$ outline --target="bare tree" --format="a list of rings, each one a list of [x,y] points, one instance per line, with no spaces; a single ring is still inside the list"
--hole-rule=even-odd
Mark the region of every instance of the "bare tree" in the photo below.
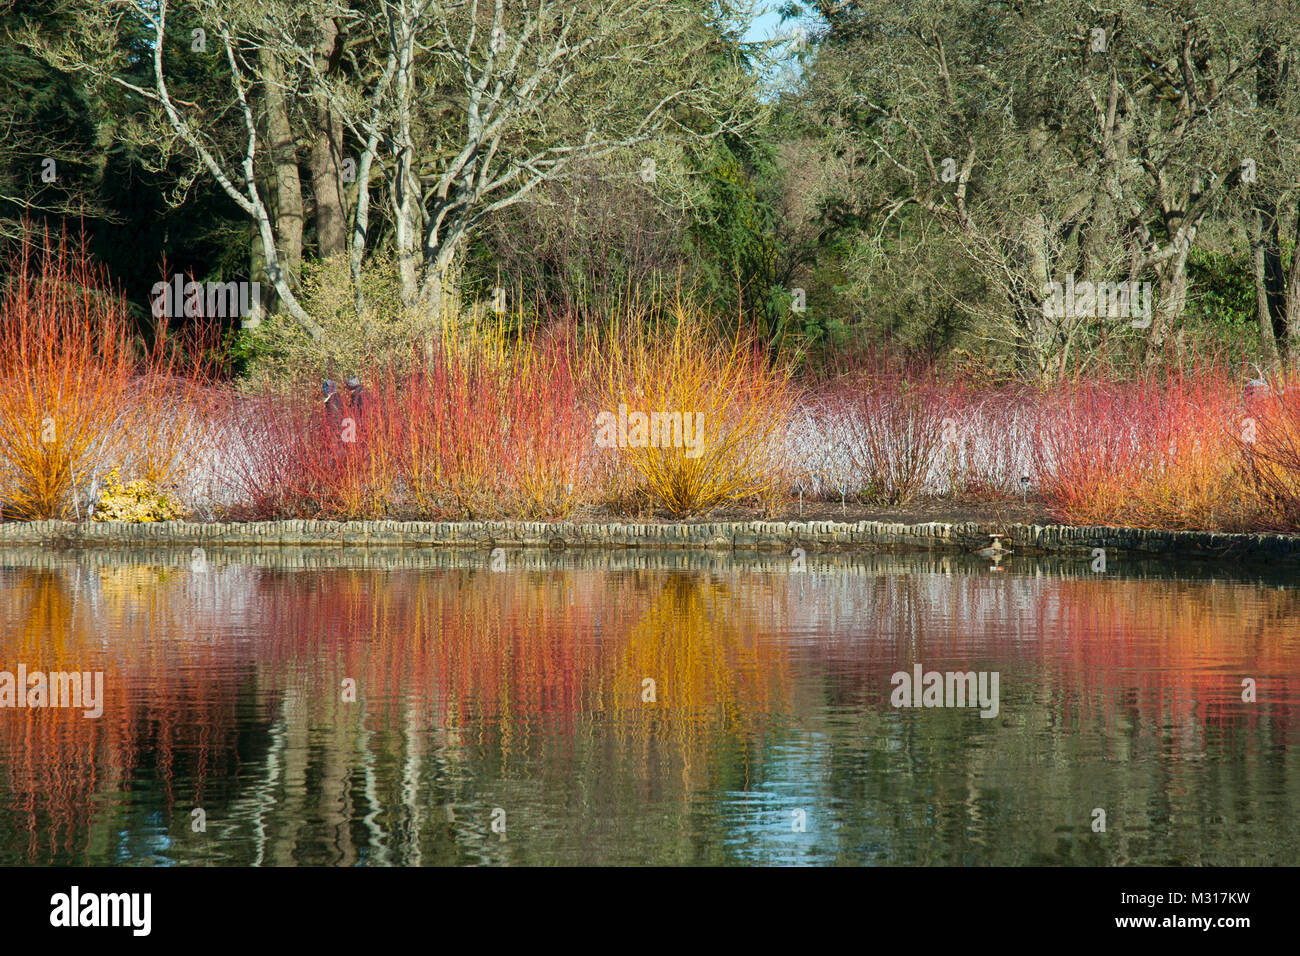
[[[417,0],[378,0],[370,12],[335,3],[269,5],[262,28],[286,58],[294,53],[314,95],[329,103],[360,147],[357,166],[359,188],[351,227],[354,282],[369,241],[370,194],[377,173],[387,202],[405,302],[435,323],[447,319],[445,298],[456,255],[492,215],[531,196],[541,184],[562,180],[585,162],[661,141],[702,143],[729,131],[738,132],[757,118],[752,74],[720,40],[704,15],[679,0],[632,0],[613,11],[601,3],[535,0],[525,3]],[[370,59],[342,71],[326,71],[299,40],[304,19],[343,23],[352,53],[363,48]]]
[[[753,73],[716,26],[719,9],[743,20],[745,3],[722,2],[703,10],[685,0],[629,0],[615,9],[591,0],[192,0],[184,5],[187,26],[207,31],[223,56],[229,94],[197,90],[193,101],[174,95],[167,79],[167,51],[191,40],[168,32],[172,0],[83,0],[80,34],[44,51],[50,61],[119,85],[157,108],[153,134],[184,148],[253,222],[273,285],[285,310],[316,338],[324,333],[295,297],[293,277],[303,239],[297,144],[310,139],[311,179],[322,253],[340,251],[338,216],[350,204],[349,254],[357,309],[364,308],[359,277],[367,254],[382,237],[372,227],[376,199],[396,253],[404,303],[433,327],[448,318],[447,296],[457,257],[490,216],[533,195],[540,184],[562,180],[581,163],[663,141],[698,143],[744,128],[758,117]],[[151,30],[151,71],[147,78],[111,40],[123,18],[144,18]],[[355,156],[356,196],[344,202],[341,170]],[[290,122],[306,115],[325,128],[294,136]],[[258,175],[270,175],[276,201],[268,206]]]
[[[944,244],[980,278],[982,294],[953,289],[952,306],[969,314],[984,335],[1013,347],[1026,370],[1046,379],[1060,372],[1080,345],[1100,334],[1097,323],[1044,309],[1047,286],[1065,273],[1087,282],[1153,281],[1158,288],[1153,319],[1144,335],[1149,358],[1179,334],[1187,297],[1188,259],[1198,231],[1243,181],[1243,144],[1258,136],[1262,118],[1254,108],[1259,8],[1246,0],[1202,0],[1154,5],[1128,0],[1103,7],[1071,0],[991,5],[974,0],[927,0],[900,8],[825,0],[819,5],[828,25],[828,39],[809,78],[816,108],[842,146],[863,147],[866,188],[879,256],[907,241]]]
[[[248,66],[249,48],[241,46],[230,21],[218,18],[210,22],[212,37],[228,69],[229,109],[240,131],[223,140],[214,127],[213,112],[201,109],[197,103],[173,96],[168,80],[165,52],[169,42],[181,42],[193,47],[208,43],[207,27],[197,27],[198,33],[172,41],[169,29],[170,0],[137,3],[132,0],[109,0],[83,12],[79,33],[56,46],[30,34],[27,41],[60,68],[91,74],[96,81],[114,83],[155,106],[157,122],[148,130],[137,131],[141,139],[160,136],[182,144],[235,204],[252,220],[266,263],[266,274],[284,308],[313,338],[322,338],[323,330],[302,308],[291,287],[291,274],[282,259],[271,215],[258,183],[259,142],[266,137],[253,111],[252,90],[257,81]],[[151,32],[151,75],[142,79],[130,67],[125,49],[114,45],[121,19],[143,17]],[[217,10],[215,4],[199,2],[197,9]],[[282,151],[293,144],[279,144]]]

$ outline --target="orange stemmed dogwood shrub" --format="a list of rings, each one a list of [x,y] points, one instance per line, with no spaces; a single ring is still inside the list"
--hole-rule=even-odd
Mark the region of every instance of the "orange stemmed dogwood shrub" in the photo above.
[[[139,356],[133,333],[132,316],[124,301],[107,289],[101,272],[92,264],[83,243],[28,229],[9,261],[9,280],[0,295],[0,504],[4,517],[26,519],[89,517],[90,489],[114,467],[123,476],[165,491],[191,473],[203,440],[202,379],[196,367],[183,367],[166,340],[165,329],[157,330],[154,345]]]
[[[124,437],[123,409],[135,369],[127,313],[123,303],[102,291],[83,250],[71,248],[66,237],[45,236],[20,243],[11,263],[9,282],[0,298],[0,503],[6,516],[29,519],[62,517],[85,510],[86,503],[73,501],[75,489],[90,482],[94,469],[106,461]]]
[[[1260,527],[1268,530],[1293,531],[1300,530],[1300,381],[1292,374],[1283,377],[1275,388],[1259,389],[1247,402],[1242,430],[1235,436],[1236,445],[1243,460],[1249,499],[1258,511]]]
[[[1118,384],[1087,382],[1070,384],[1047,398],[1037,450],[1037,467],[1045,496],[1056,512],[1069,523],[1171,528],[1247,530],[1257,522],[1252,497],[1247,494],[1238,433],[1243,417],[1240,389],[1231,379],[1208,368],[1193,376],[1177,376],[1168,382],[1146,381]]]

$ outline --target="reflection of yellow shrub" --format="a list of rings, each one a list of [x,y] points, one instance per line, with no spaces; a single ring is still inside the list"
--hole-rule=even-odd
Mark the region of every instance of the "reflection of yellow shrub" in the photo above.
[[[602,679],[603,707],[619,715],[618,725],[624,754],[647,753],[653,743],[664,743],[681,762],[684,782],[691,788],[703,784],[701,773],[715,766],[716,746],[721,737],[748,744],[764,740],[772,717],[792,711],[791,661],[785,645],[769,639],[755,610],[745,610],[730,589],[715,583],[674,576],[668,579],[644,614],[626,616],[631,623]],[[653,686],[653,701],[645,696]]]
[[[94,521],[119,521],[135,523],[172,520],[181,517],[183,512],[175,497],[148,480],[138,479],[123,483],[116,467],[106,476],[104,490],[95,508]]]

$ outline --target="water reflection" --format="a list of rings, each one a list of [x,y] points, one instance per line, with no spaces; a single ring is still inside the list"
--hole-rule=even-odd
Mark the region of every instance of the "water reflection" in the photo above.
[[[71,710],[0,709],[0,862],[209,864],[910,863],[1295,863],[1300,854],[1296,695],[1300,685],[1300,592],[1260,572],[1140,564],[1092,575],[1085,563],[1010,558],[996,575],[979,558],[887,555],[814,559],[798,574],[782,556],[731,559],[707,554],[512,555],[506,572],[492,572],[483,553],[235,551],[211,553],[198,571],[185,550],[112,555],[13,551],[0,556],[0,669],[103,670],[107,687],[103,717],[92,721]],[[935,670],[987,670],[1001,673],[1001,712],[990,721],[969,710],[890,708],[890,674],[918,663]],[[1106,833],[1092,832],[1094,808],[1106,810]],[[1244,679],[1255,681],[1257,701],[1242,702]]]

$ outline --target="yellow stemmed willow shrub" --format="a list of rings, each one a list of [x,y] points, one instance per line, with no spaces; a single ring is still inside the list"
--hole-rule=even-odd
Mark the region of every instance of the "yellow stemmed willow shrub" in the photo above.
[[[703,316],[678,305],[662,320],[647,323],[630,314],[612,325],[600,342],[596,359],[599,405],[596,423],[596,445],[606,458],[606,495],[614,505],[649,505],[675,515],[705,512],[740,500],[768,503],[782,490],[782,445],[794,395],[788,365],[771,359],[750,334],[716,335]]]

